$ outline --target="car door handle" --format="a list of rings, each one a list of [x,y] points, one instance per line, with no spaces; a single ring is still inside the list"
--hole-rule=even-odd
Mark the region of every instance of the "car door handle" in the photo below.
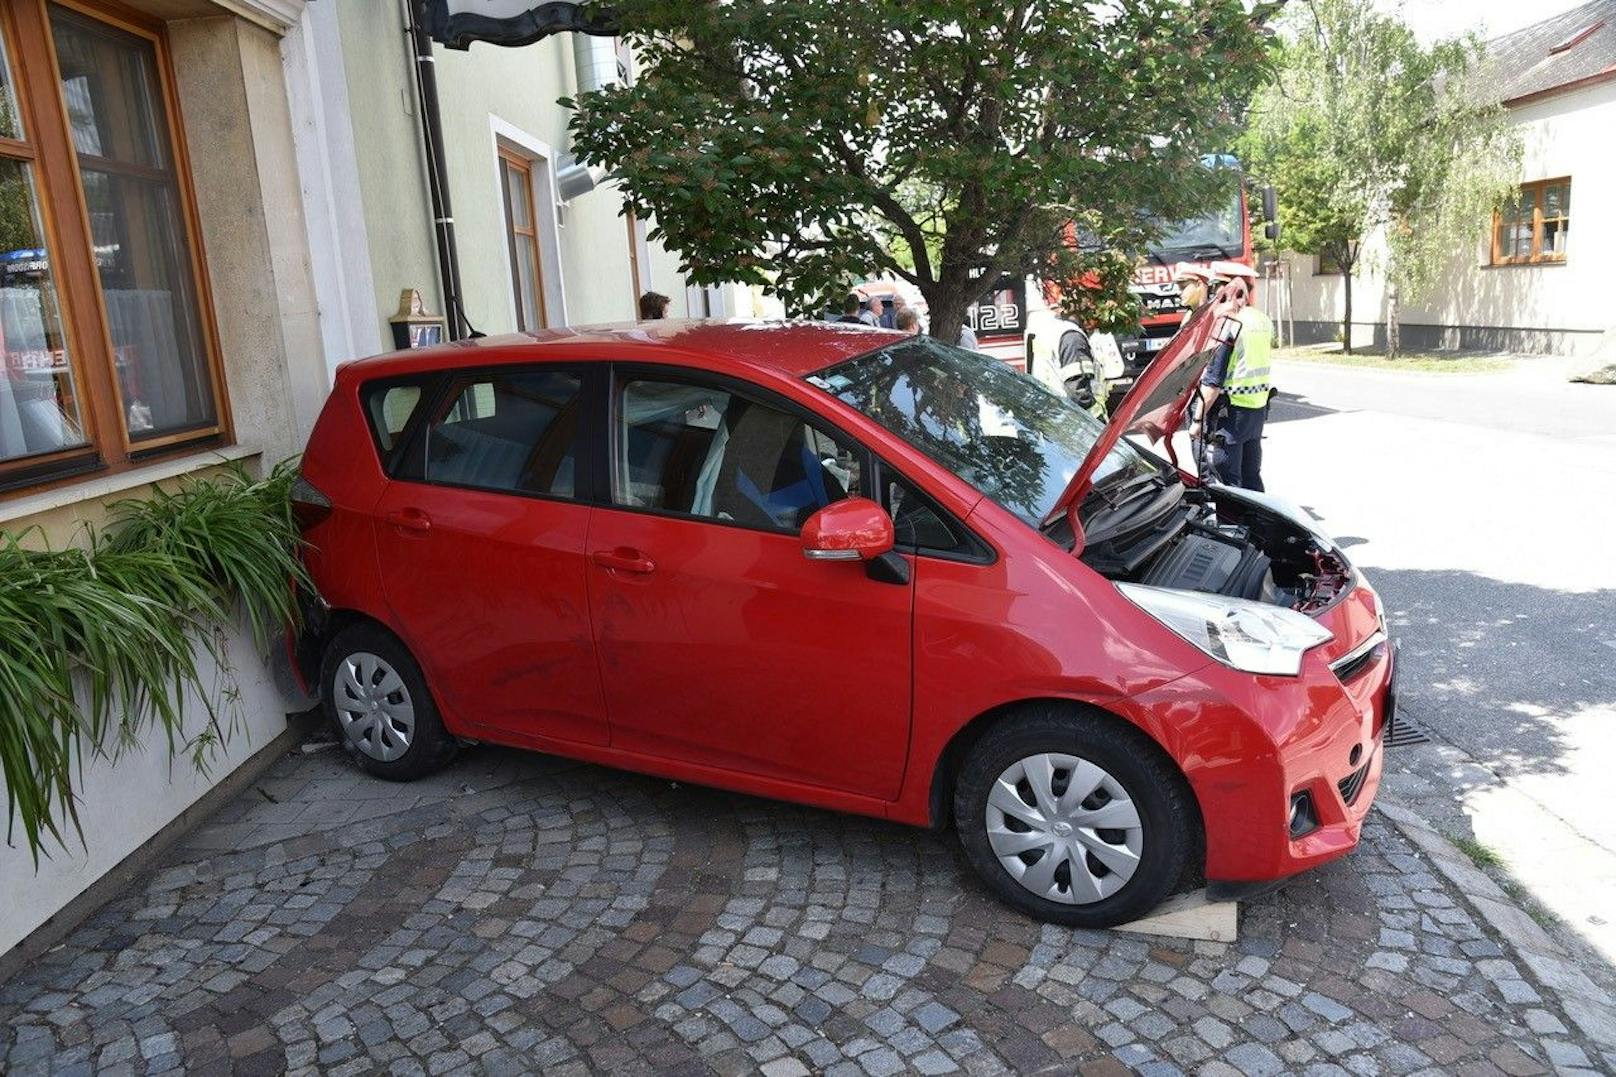
[[[389,524],[399,529],[419,533],[429,532],[432,526],[430,517],[423,511],[413,508],[398,509],[387,514],[386,519]]]
[[[655,570],[655,562],[640,551],[630,547],[618,547],[613,549],[597,551],[592,555],[593,562],[602,567],[608,569],[639,574],[649,574]]]

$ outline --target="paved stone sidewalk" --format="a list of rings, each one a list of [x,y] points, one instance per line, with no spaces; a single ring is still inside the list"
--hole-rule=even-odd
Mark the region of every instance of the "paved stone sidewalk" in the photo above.
[[[1124,1072],[1515,1075],[1616,1069],[1616,1051],[1602,1053],[1573,1030],[1558,1004],[1395,829],[1375,818],[1359,853],[1243,907],[1239,944],[1179,943],[1042,926],[999,907],[961,870],[947,835],[697,789],[531,755],[481,748],[427,782],[396,786],[360,776],[335,751],[289,757],[190,838],[132,893],[100,911],[36,966],[0,986],[0,1073],[421,1072],[869,1073]]]

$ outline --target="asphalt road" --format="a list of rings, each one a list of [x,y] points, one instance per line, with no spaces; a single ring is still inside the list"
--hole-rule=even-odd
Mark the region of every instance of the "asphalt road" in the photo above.
[[[1425,766],[1430,783],[1453,785],[1451,799],[1477,822],[1472,833],[1499,845],[1518,878],[1564,916],[1605,935],[1597,944],[1609,953],[1612,914],[1584,913],[1560,900],[1572,881],[1557,868],[1571,860],[1603,883],[1616,871],[1616,483],[1616,387],[1570,384],[1554,365],[1529,362],[1496,374],[1409,374],[1305,363],[1277,364],[1277,398],[1265,444],[1266,488],[1312,510],[1380,590],[1402,647],[1401,698],[1413,719],[1501,779],[1509,796],[1487,800],[1475,792],[1477,767]],[[1539,806],[1579,836],[1534,834]]]

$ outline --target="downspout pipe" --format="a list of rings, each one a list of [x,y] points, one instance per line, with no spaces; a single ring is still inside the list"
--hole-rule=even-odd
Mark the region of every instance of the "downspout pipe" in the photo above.
[[[484,336],[471,325],[464,309],[453,214],[448,181],[432,39],[427,27],[428,12],[425,0],[413,0],[409,5],[409,34],[411,39],[421,117],[421,128],[427,165],[435,244],[448,333],[451,340]]]

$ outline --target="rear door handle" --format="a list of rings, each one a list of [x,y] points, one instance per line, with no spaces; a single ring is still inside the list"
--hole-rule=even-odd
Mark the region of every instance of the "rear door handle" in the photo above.
[[[405,508],[387,513],[386,519],[389,524],[402,530],[420,533],[429,532],[432,526],[430,517],[424,511],[414,508]]]
[[[655,570],[655,562],[637,549],[629,547],[618,547],[613,549],[593,552],[592,559],[598,565],[607,569],[639,574],[649,574]]]

